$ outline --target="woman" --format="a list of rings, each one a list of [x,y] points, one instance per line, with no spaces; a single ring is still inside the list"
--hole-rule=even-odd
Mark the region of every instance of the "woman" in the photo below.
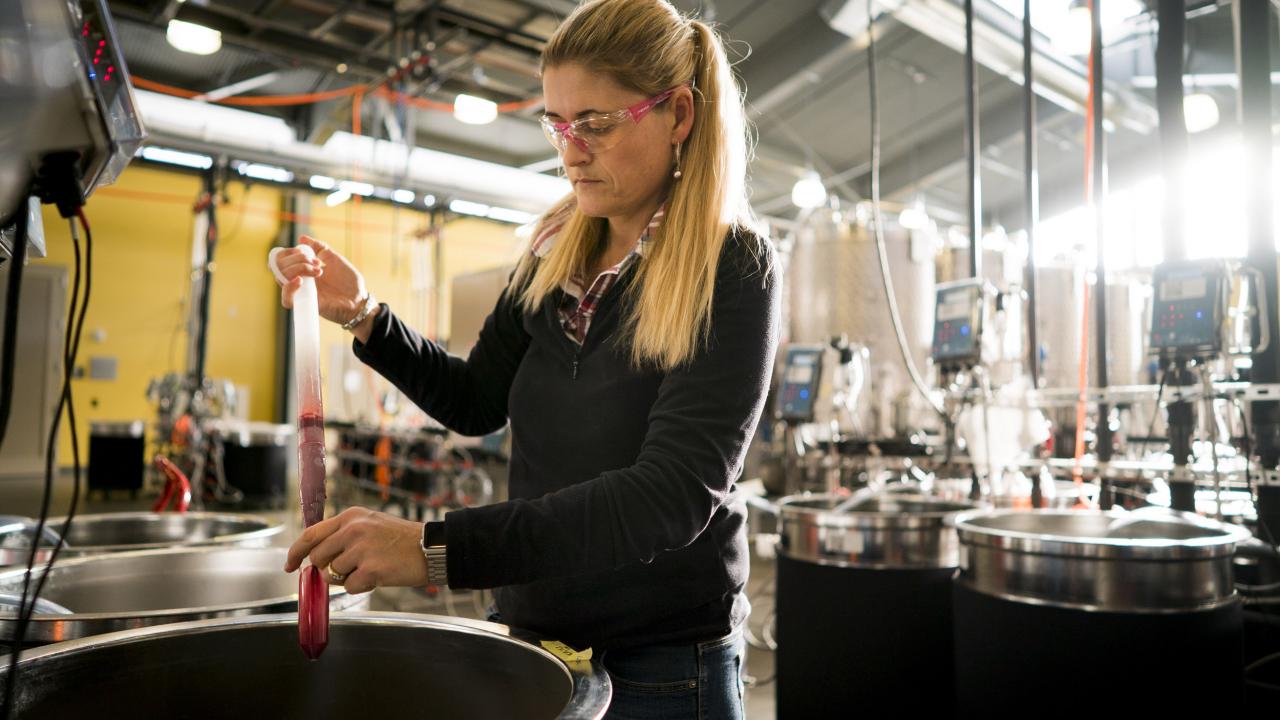
[[[481,435],[511,424],[510,502],[450,512],[443,522],[420,524],[362,509],[350,509],[305,531],[289,551],[288,572],[308,557],[353,593],[390,585],[446,583],[453,588],[493,588],[500,621],[596,650],[615,682],[610,717],[742,717],[742,625],[748,612],[745,507],[733,488],[765,398],[776,345],[779,287],[770,247],[751,230],[744,192],[746,141],[741,100],[718,37],[701,22],[687,20],[663,0],[597,0],[580,6],[552,36],[542,56],[546,135],[560,152],[574,192],[543,217],[530,246],[466,360],[448,355],[370,299],[359,272],[324,244],[304,237],[319,258],[308,260],[299,249],[280,253],[286,306],[304,275],[317,278],[322,315],[354,332],[354,352],[444,425],[462,434]]]

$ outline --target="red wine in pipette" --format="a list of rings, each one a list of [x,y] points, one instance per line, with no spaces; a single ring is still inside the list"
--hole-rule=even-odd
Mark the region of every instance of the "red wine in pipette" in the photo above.
[[[298,419],[298,460],[300,501],[304,527],[309,527],[323,519],[325,503],[325,461],[323,408],[319,364],[319,314],[315,284],[313,278],[305,277],[294,297],[293,320],[294,352],[299,412]],[[299,644],[308,658],[316,660],[328,644],[328,586],[323,570],[308,564],[299,574]],[[312,255],[310,247],[300,246],[305,254]]]

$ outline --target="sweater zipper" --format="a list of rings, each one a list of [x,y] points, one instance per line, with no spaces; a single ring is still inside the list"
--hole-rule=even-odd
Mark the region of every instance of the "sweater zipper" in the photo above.
[[[580,346],[574,353],[571,369],[571,379],[576,380],[578,375],[580,348]]]

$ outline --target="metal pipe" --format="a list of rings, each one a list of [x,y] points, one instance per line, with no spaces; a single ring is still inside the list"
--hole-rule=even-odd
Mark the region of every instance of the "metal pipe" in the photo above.
[[[1103,82],[1103,51],[1100,15],[1102,0],[1091,0],[1091,70],[1092,134],[1093,138],[1090,189],[1095,221],[1096,251],[1095,320],[1097,354],[1097,383],[1099,388],[1106,388],[1108,384],[1107,360],[1106,273],[1104,245],[1105,171],[1105,138],[1103,110],[1104,87]],[[1109,423],[1109,405],[1105,400],[1099,403],[1096,428],[1097,443],[1096,452],[1100,467],[1110,462],[1112,454],[1112,436]],[[1112,493],[1104,471],[1100,473],[1100,506],[1108,510],[1112,503]]]
[[[977,80],[974,50],[974,0],[965,0],[964,8],[965,13],[965,151],[967,160],[968,186],[967,204],[970,246],[969,273],[974,278],[980,278],[982,249],[981,236],[982,219],[980,166],[979,161],[979,118],[977,112]]]
[[[1158,28],[1156,56],[1156,94],[1161,146],[1162,171],[1164,178],[1164,205],[1162,233],[1164,240],[1164,261],[1184,260],[1187,254],[1184,232],[1185,182],[1185,170],[1188,153],[1188,140],[1183,105],[1183,76],[1185,33],[1185,6],[1183,0],[1160,0],[1157,9]]]
[[[1039,387],[1040,364],[1037,331],[1037,311],[1035,245],[1035,232],[1039,217],[1038,198],[1038,180],[1036,126],[1036,98],[1033,86],[1033,66],[1034,38],[1031,17],[1032,0],[1024,0],[1023,17],[1023,45],[1024,153],[1025,199],[1027,250],[1027,262],[1024,281],[1028,296],[1028,317],[1027,322],[1028,344],[1028,366],[1033,389]]]
[[[1257,302],[1266,304],[1271,336],[1277,337],[1278,304],[1277,269],[1272,211],[1271,97],[1269,44],[1272,21],[1269,3],[1239,0],[1234,7],[1237,70],[1240,78],[1239,110],[1244,146],[1245,213],[1249,243],[1248,262],[1261,274],[1263,290]],[[1255,401],[1252,406],[1256,450],[1261,462],[1265,479],[1274,479],[1276,469],[1280,464],[1280,406],[1274,401]],[[1263,537],[1273,543],[1280,534],[1280,485],[1264,482],[1258,489],[1258,515]],[[1254,354],[1250,379],[1257,384],[1280,381],[1280,344],[1273,342],[1261,352]]]

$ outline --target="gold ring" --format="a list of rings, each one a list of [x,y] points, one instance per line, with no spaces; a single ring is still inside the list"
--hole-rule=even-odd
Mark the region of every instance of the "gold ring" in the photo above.
[[[343,583],[348,575],[338,573],[333,570],[331,565],[326,568],[329,577],[332,583]]]

